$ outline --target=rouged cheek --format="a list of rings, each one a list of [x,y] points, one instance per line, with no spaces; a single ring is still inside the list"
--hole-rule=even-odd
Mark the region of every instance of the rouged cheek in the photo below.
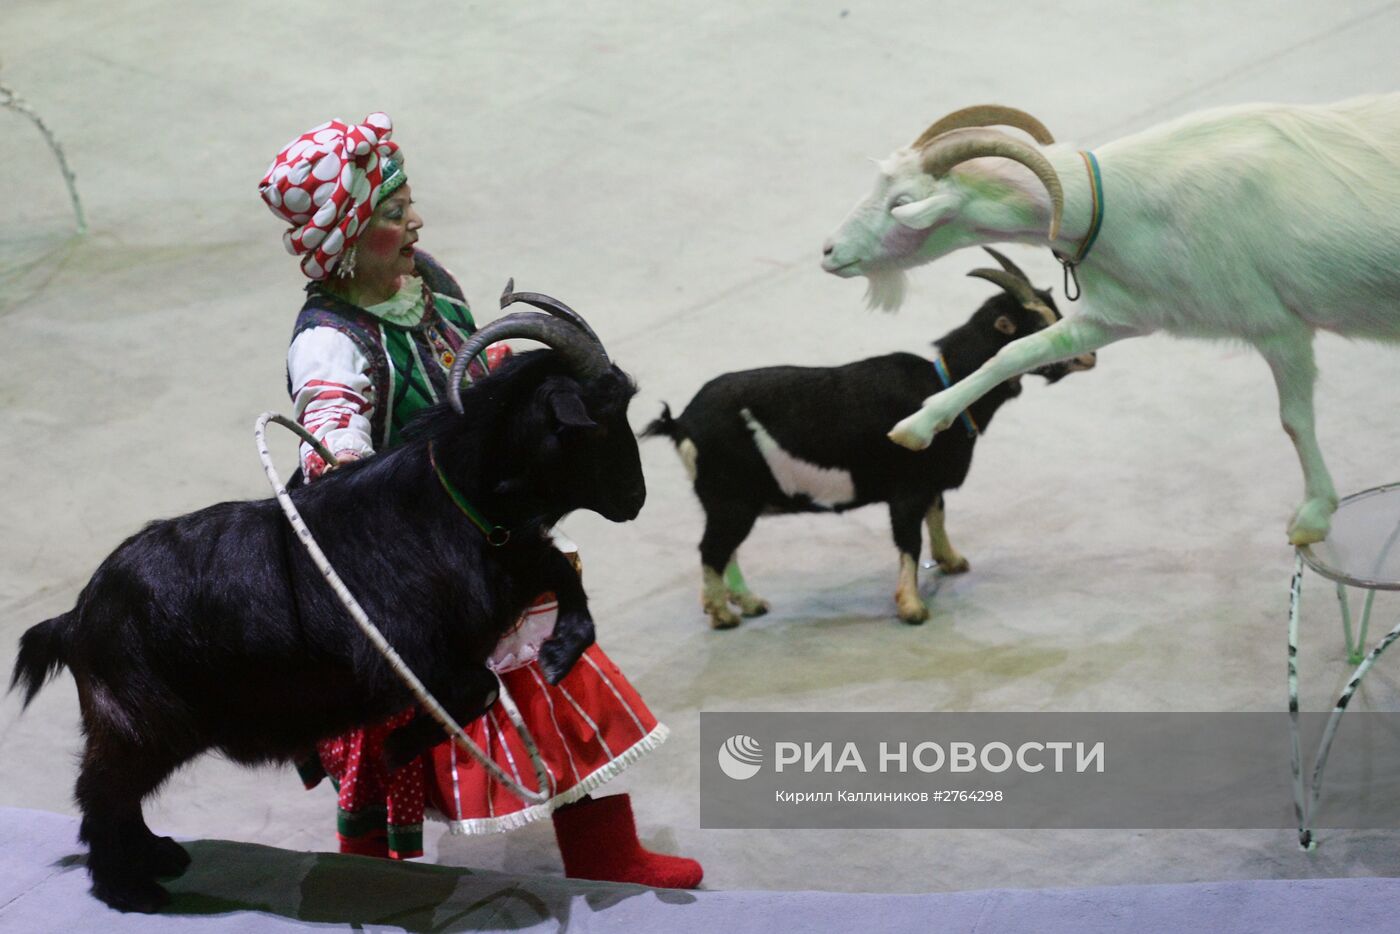
[[[364,238],[365,247],[376,255],[387,256],[397,253],[401,247],[402,237],[400,232],[390,227],[375,227],[367,231]]]

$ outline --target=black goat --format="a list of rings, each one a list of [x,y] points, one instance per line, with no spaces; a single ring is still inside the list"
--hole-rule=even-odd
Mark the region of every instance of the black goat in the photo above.
[[[845,510],[882,501],[889,505],[893,536],[901,556],[896,601],[900,619],[922,623],[929,613],[917,590],[917,561],[921,546],[920,520],[928,524],[932,557],[946,573],[964,573],[970,565],[950,544],[944,526],[944,492],[965,482],[978,433],[986,429],[998,407],[1021,392],[1019,379],[1001,383],[964,413],[964,426],[936,435],[930,447],[914,453],[887,440],[888,426],[947,385],[934,363],[915,354],[895,353],[832,368],[770,367],[721,375],[703,386],[678,419],[667,406],[642,436],[665,435],[675,443],[707,517],[700,547],[703,579],[702,604],[715,629],[733,628],[741,621],[727,604],[734,603],[745,617],[763,615],[769,604],[749,591],[737,561],[737,550],[761,514]],[[954,381],[974,371],[1010,341],[1046,327],[1060,316],[1049,293],[1035,289],[1017,267],[996,251],[988,250],[1004,268],[969,273],[999,284],[1006,291],[986,301],[968,321],[935,342],[947,380]],[[1051,365],[1032,371],[1053,383],[1071,371],[1093,367],[1093,354]]]
[[[291,531],[275,500],[222,503],[182,517],[154,522],[123,543],[99,567],[71,611],[30,628],[22,637],[11,688],[22,684],[26,706],[48,677],[67,665],[77,684],[86,744],[76,789],[95,896],[121,910],[154,911],[169,899],[155,878],[184,871],[190,856],[168,837],[157,838],[144,823],[141,804],[180,764],[211,748],[246,764],[289,760],[323,738],[403,710],[413,698],[346,613]],[[559,620],[539,659],[551,683],[563,677],[593,640],[593,625],[579,577],[544,533],[568,511],[588,508],[615,522],[634,519],[645,501],[644,477],[626,413],[636,388],[590,335],[563,321],[534,313],[509,315],[478,331],[458,356],[463,365],[491,341],[528,335],[555,348],[520,355],[452,401],[458,412],[444,405],[423,413],[403,445],[292,491],[292,499],[347,586],[409,666],[460,723],[479,717],[496,698],[497,680],[485,664],[501,636],[540,593],[553,590],[559,601]],[[424,714],[389,738],[389,765],[402,764],[443,734]],[[497,529],[489,540],[455,503],[448,484]]]

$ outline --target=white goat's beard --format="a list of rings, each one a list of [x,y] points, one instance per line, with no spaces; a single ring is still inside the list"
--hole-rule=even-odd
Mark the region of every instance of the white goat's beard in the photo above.
[[[868,287],[865,298],[868,308],[895,313],[901,306],[905,297],[907,285],[907,274],[903,269],[892,267],[870,269],[865,272]]]

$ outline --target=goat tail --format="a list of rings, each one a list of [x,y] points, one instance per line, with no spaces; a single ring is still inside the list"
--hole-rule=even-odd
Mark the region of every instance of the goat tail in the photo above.
[[[663,402],[662,414],[641,433],[641,438],[664,436],[672,441],[690,479],[694,483],[697,477],[698,463],[698,452],[694,441],[672,415],[668,405]]]
[[[669,405],[663,402],[663,407],[661,415],[647,426],[640,434],[640,438],[659,437],[667,437],[677,444],[686,439],[686,435],[672,415]]]
[[[66,651],[70,614],[64,614],[30,627],[20,638],[20,649],[15,663],[10,686],[11,692],[17,687],[23,686],[23,706],[27,707],[47,681],[56,675],[67,664]]]

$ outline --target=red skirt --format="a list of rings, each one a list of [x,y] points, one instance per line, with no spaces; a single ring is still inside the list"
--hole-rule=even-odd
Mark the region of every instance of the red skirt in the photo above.
[[[523,802],[488,774],[467,751],[446,740],[417,760],[389,775],[383,770],[381,750],[387,734],[413,717],[409,709],[386,721],[319,743],[320,760],[339,791],[338,831],[343,852],[384,853],[399,859],[422,855],[422,824],[425,814],[445,819],[453,833],[487,833],[511,830],[549,815],[555,808],[583,797],[663,742],[668,734],[615,664],[595,644],[557,686],[547,684],[536,662],[499,674],[500,681],[515,703],[546,767],[550,799],[537,805]],[[519,784],[534,791],[538,786],[534,768],[519,736],[498,702],[463,731]]]

